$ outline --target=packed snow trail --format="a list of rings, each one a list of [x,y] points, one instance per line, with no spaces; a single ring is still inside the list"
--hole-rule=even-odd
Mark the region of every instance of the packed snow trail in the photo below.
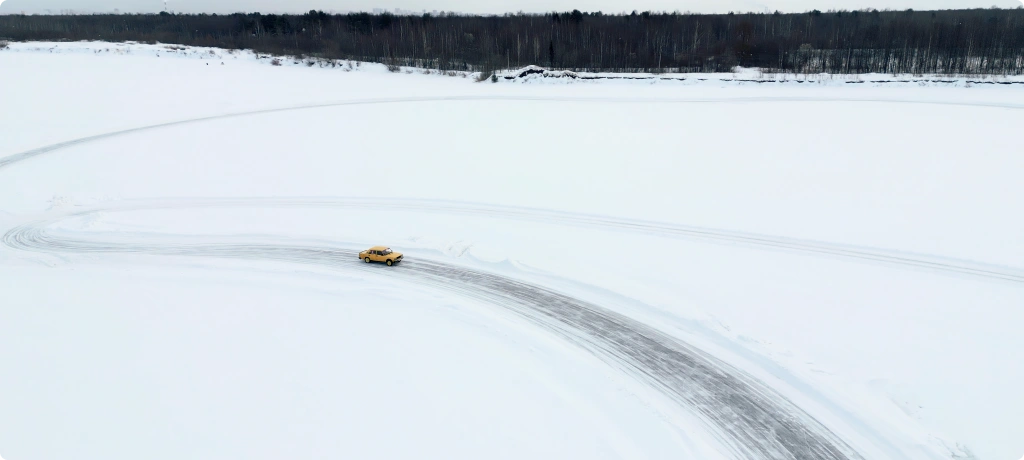
[[[17,226],[4,235],[2,243],[13,249],[45,253],[117,253],[276,261],[325,266],[335,270],[355,270],[386,276],[476,299],[507,310],[583,349],[670,398],[682,408],[693,413],[722,444],[727,446],[733,458],[824,460],[857,459],[863,458],[840,438],[785,397],[745,372],[642,323],[595,304],[577,299],[540,286],[492,273],[434,260],[412,260],[391,268],[362,264],[357,258],[358,251],[351,249],[237,241],[207,241],[202,243],[134,240],[123,242],[61,237],[46,231],[52,220]]]
[[[489,217],[615,231],[623,231],[669,238],[705,241],[721,244],[740,245],[756,249],[790,251],[813,256],[842,258],[860,262],[876,263],[906,268],[1013,283],[1024,283],[1024,269],[925,254],[911,253],[878,248],[854,246],[685,225],[532,208],[437,200],[382,198],[209,198],[124,201],[119,206],[80,212],[75,215],[82,216],[97,212],[216,207],[230,207],[329,208],[378,211],[401,211]]]
[[[608,98],[503,96],[443,96],[439,97],[418,97],[366,99],[273,108],[207,116],[198,118],[186,119],[127,129],[80,138],[40,147],[0,158],[0,169],[7,167],[34,157],[78,145],[145,131],[238,117],[322,108],[364,105],[406,103],[468,101],[522,101],[622,103],[688,104],[711,103],[794,102],[861,102],[865,103],[882,102],[913,104],[928,104],[1011,109],[1024,109],[1024,105],[984,103],[930,101],[841,98],[754,97],[740,98],[676,99]]]

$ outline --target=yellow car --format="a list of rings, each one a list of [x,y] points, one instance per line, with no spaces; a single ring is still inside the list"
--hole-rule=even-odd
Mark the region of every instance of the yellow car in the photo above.
[[[393,252],[390,248],[382,246],[377,246],[359,253],[359,258],[366,263],[377,262],[383,262],[390,266],[401,262],[403,258],[403,254],[398,252]]]

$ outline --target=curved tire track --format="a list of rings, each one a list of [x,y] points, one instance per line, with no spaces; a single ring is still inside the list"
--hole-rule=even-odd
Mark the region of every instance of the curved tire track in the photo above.
[[[791,251],[808,255],[834,257],[856,261],[878,263],[893,266],[1014,283],[1024,283],[1024,269],[982,263],[924,254],[908,253],[876,248],[841,245],[832,243],[739,232],[705,227],[691,226],[531,208],[436,200],[377,198],[339,198],[258,198],[150,200],[126,203],[116,208],[107,208],[102,211],[117,211],[214,207],[315,207],[380,211],[405,211],[486,217],[574,226],[595,229],[633,232],[668,238],[706,241],[715,243],[739,245],[758,249]],[[78,216],[100,211],[83,211]]]
[[[524,101],[547,102],[590,102],[613,103],[725,103],[778,102],[838,102],[891,103],[945,105],[1010,109],[1024,109],[1024,105],[984,103],[870,99],[838,98],[755,97],[747,98],[669,99],[545,97],[514,96],[445,96],[433,97],[378,98],[282,107],[224,114],[169,122],[139,127],[90,136],[40,147],[0,158],[0,169],[19,163],[37,156],[78,145],[145,131],[196,123],[247,116],[322,108],[361,105],[428,102],[461,101]]]
[[[337,270],[377,271],[382,274],[479,300],[507,310],[572,343],[665,395],[703,422],[707,430],[725,444],[734,458],[822,460],[858,459],[863,458],[841,439],[782,395],[744,372],[640,322],[592,303],[573,298],[540,286],[491,273],[438,261],[414,260],[385,271],[358,262],[356,250],[281,244],[262,244],[231,242],[178,243],[143,241],[128,243],[60,237],[45,231],[52,221],[21,225],[3,235],[3,243],[13,249],[45,253],[111,253],[263,260],[324,266]]]

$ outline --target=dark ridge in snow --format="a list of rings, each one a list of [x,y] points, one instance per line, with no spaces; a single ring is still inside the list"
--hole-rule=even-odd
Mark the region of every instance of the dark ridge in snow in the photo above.
[[[579,72],[564,70],[551,70],[536,65],[532,65],[516,70],[498,72],[502,79],[514,82],[524,82],[536,80],[558,80],[579,81],[602,80],[635,80],[658,81],[707,81],[711,80],[723,82],[764,84],[765,83],[819,83],[823,80],[807,78],[782,79],[778,78],[716,78],[712,79],[698,77],[693,74],[689,77],[678,74],[670,76],[651,74],[631,74],[588,72]],[[1024,81],[997,81],[940,79],[927,77],[911,79],[857,80],[841,81],[852,76],[838,76],[841,83],[850,84],[862,84],[867,83],[879,85],[890,84],[910,84],[919,83],[949,85],[972,85],[976,84],[997,85],[1024,85]]]

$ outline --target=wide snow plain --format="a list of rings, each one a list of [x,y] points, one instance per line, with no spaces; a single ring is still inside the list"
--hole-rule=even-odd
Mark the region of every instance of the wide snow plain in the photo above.
[[[763,384],[864,458],[1015,458],[1021,451],[1024,297],[1024,223],[1018,198],[1024,193],[1019,139],[1024,93],[1019,86],[965,87],[699,82],[474,83],[471,78],[387,72],[380,66],[273,65],[248,53],[141,45],[28,43],[0,52],[0,233],[46,237],[0,247],[0,453],[7,458],[278,458],[283,456],[377,458],[738,458],[744,451],[735,437],[606,356],[474,295],[364,267],[353,257],[329,265],[267,259],[165,254],[166,248],[282,245],[340,251],[387,243],[414,260],[433,261],[544,287],[634,320],[701,351]],[[132,251],[93,251],[75,241]]]

